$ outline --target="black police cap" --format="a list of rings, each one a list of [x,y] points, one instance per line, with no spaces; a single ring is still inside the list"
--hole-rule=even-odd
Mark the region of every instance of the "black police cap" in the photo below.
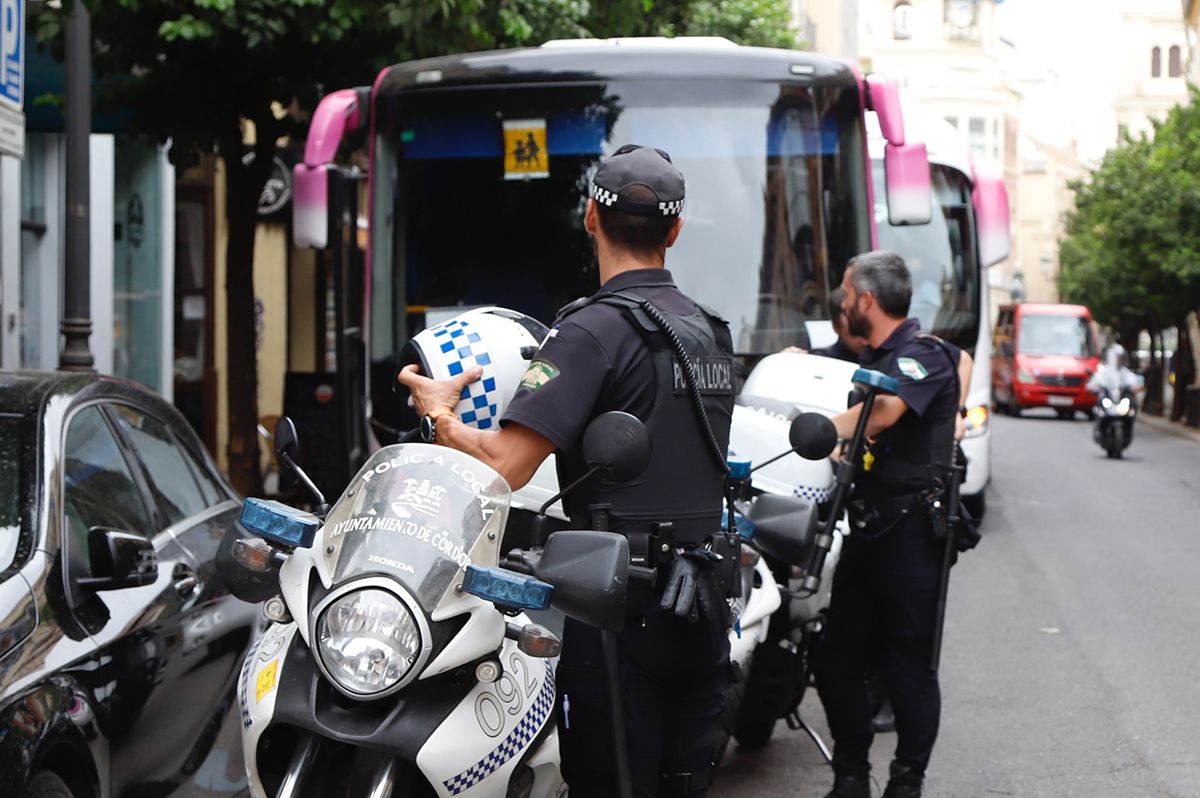
[[[685,183],[682,173],[672,164],[669,154],[662,150],[639,145],[624,145],[611,156],[600,163],[592,182],[590,197],[602,206],[641,215],[668,216],[680,216],[685,198]],[[654,201],[638,201],[630,198],[630,190],[639,185],[654,195]]]

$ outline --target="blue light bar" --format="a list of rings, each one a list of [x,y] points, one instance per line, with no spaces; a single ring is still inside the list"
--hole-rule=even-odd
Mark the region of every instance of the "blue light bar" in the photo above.
[[[552,585],[538,580],[533,577],[496,568],[485,568],[472,565],[467,567],[462,589],[466,592],[497,604],[522,609],[543,610],[549,608],[553,589]]]
[[[742,457],[730,454],[727,458],[727,464],[729,471],[729,477],[734,480],[744,480],[750,478],[752,462],[749,458]]]
[[[250,532],[269,541],[300,548],[310,548],[320,523],[316,516],[287,506],[279,502],[255,498],[244,499],[240,522]]]
[[[874,370],[859,368],[853,373],[852,382],[861,384],[882,393],[895,394],[899,386],[898,382],[895,378]]]

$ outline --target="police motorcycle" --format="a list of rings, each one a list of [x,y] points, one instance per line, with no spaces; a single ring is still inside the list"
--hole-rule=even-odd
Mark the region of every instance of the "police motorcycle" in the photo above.
[[[272,622],[245,661],[238,688],[243,724],[243,745],[251,792],[254,798],[345,795],[375,798],[458,795],[542,798],[564,795],[553,710],[555,695],[554,663],[561,646],[556,636],[524,613],[551,608],[604,630],[621,627],[630,565],[627,540],[604,532],[565,530],[550,534],[540,551],[499,552],[512,501],[506,480],[482,462],[446,447],[407,442],[382,448],[370,458],[323,518],[269,500],[246,499],[240,525],[253,536],[228,535],[217,562],[232,592],[245,600],[265,601],[264,612]],[[627,479],[644,469],[649,450],[644,428],[628,414],[608,414],[595,420],[586,432],[599,445],[585,446],[585,456],[597,474]],[[283,418],[274,436],[279,465],[309,486],[321,506],[324,500],[295,464],[297,445],[291,421]]]

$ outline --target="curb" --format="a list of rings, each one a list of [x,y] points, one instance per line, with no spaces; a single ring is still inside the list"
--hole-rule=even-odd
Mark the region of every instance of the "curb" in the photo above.
[[[1200,444],[1200,428],[1187,427],[1183,423],[1170,421],[1166,416],[1155,416],[1140,412],[1137,417],[1137,421],[1160,431],[1189,439],[1194,443]]]

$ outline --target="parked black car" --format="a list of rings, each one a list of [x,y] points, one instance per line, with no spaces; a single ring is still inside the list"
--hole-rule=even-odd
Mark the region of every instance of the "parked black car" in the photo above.
[[[102,376],[0,371],[0,796],[99,798],[230,796],[245,791],[236,686],[241,664],[258,625],[258,608],[232,598],[217,579],[213,560],[224,531],[239,512],[240,503],[180,414],[161,398],[132,383]]]

